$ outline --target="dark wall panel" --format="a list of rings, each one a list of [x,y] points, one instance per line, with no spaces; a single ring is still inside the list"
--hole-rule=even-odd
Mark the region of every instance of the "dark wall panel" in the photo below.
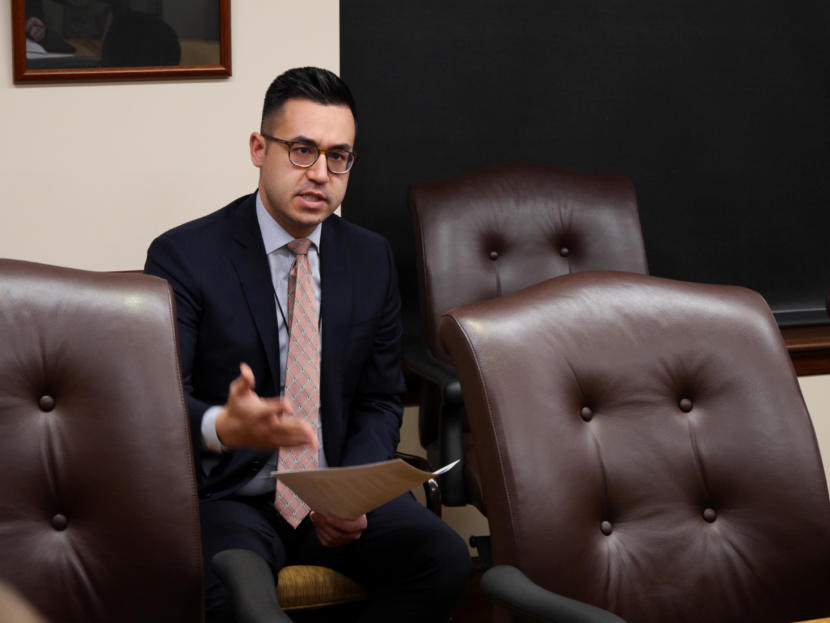
[[[686,280],[745,285],[761,292],[776,312],[802,310],[803,314],[778,314],[783,321],[822,319],[825,295],[830,288],[830,255],[827,242],[830,220],[830,4],[824,0],[699,2],[514,0],[442,1],[342,0],[341,5],[341,73],[354,91],[361,115],[357,147],[360,155],[344,208],[347,218],[388,235],[397,253],[409,333],[417,331],[417,292],[410,216],[406,204],[406,188],[414,181],[444,177],[491,163],[512,160],[551,163],[572,168],[630,175],[637,189],[651,273]]]

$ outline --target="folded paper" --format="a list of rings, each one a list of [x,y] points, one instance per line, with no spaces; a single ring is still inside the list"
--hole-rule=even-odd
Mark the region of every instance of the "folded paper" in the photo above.
[[[400,495],[453,468],[459,461],[455,461],[434,472],[420,470],[398,458],[392,460],[357,466],[328,468],[286,472],[271,472],[277,478],[293,491],[313,510],[349,519],[357,518]]]

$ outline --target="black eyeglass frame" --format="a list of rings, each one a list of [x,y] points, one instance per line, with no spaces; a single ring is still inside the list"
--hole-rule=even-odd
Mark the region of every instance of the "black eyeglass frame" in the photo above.
[[[302,168],[309,168],[315,165],[321,155],[326,155],[326,167],[329,172],[337,175],[341,175],[349,172],[353,167],[357,157],[356,151],[339,148],[333,151],[339,151],[349,154],[350,158],[348,165],[345,171],[335,171],[331,169],[328,159],[327,154],[332,149],[321,149],[315,143],[303,140],[299,141],[290,141],[272,136],[261,132],[261,136],[267,140],[279,143],[287,147],[289,160],[292,165]],[[307,164],[297,164],[291,157],[294,145],[301,145],[317,150],[317,155],[311,163]]]

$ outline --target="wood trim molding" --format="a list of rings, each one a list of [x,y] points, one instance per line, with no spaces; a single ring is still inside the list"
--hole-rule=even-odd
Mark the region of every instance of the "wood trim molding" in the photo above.
[[[781,329],[782,334],[798,375],[802,376],[824,374],[830,374],[830,323],[822,325],[787,327]]]
[[[216,0],[219,24],[219,64],[201,65],[183,65],[156,67],[90,67],[29,69],[27,62],[26,39],[26,0],[11,0],[12,20],[12,49],[14,82],[18,84],[32,82],[86,82],[107,80],[114,81],[177,79],[225,78],[232,75],[231,52],[230,0]]]

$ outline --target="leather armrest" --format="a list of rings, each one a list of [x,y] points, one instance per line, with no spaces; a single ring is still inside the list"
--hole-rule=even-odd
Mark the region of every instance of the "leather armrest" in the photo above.
[[[441,510],[442,501],[440,488],[435,478],[429,478],[423,485],[425,497],[425,503],[426,507],[439,517],[441,517],[442,509]],[[434,471],[427,460],[422,457],[398,451],[395,455],[414,467],[423,471]]]
[[[438,420],[438,447],[436,456],[430,455],[430,459],[442,466],[461,458],[462,464],[439,477],[442,500],[445,505],[458,506],[468,503],[465,487],[463,457],[463,443],[462,438],[464,413],[463,409],[464,403],[460,383],[455,370],[452,366],[434,357],[428,347],[419,342],[407,344],[404,353],[405,364],[411,371],[427,381],[438,385],[441,390],[442,399],[441,410]]]
[[[239,623],[274,623],[287,622],[291,620],[280,608],[276,597],[275,582],[270,568],[263,558],[251,551],[239,549],[222,550],[213,556],[210,563],[213,570],[228,589],[232,597],[236,619]]]
[[[561,623],[626,623],[623,619],[603,609],[550,592],[535,583],[515,566],[499,565],[491,568],[482,576],[481,589],[492,601],[510,610],[540,622]]]
[[[412,372],[424,379],[441,387],[444,403],[454,407],[463,404],[461,388],[455,369],[450,365],[434,357],[429,348],[425,345],[419,342],[407,345],[404,351],[404,363]]]

